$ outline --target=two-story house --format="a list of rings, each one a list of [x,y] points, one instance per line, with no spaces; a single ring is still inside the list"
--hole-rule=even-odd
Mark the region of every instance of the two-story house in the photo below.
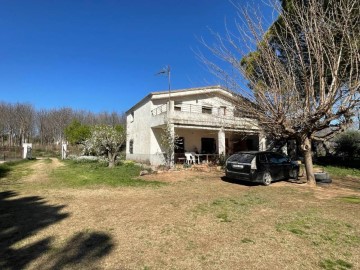
[[[160,165],[164,163],[164,151],[161,141],[161,135],[164,131],[164,126],[169,125],[173,132],[178,138],[175,151],[177,156],[184,152],[195,152],[207,154],[230,154],[238,151],[249,150],[265,150],[266,146],[265,136],[253,118],[237,106],[239,96],[219,86],[206,87],[150,93],[126,112],[127,126],[126,159],[148,163],[152,165]]]

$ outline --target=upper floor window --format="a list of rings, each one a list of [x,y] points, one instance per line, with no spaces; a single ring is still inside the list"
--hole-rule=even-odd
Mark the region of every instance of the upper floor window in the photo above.
[[[220,106],[219,109],[219,115],[221,116],[226,115],[226,107],[224,106]]]
[[[202,107],[202,113],[207,114],[212,114],[212,108],[211,107],[203,106]]]
[[[175,101],[174,108],[175,111],[181,111],[181,107],[182,103],[178,101]]]
[[[250,117],[250,116],[249,112],[246,111],[242,109],[238,108],[237,107],[234,111],[234,117]]]

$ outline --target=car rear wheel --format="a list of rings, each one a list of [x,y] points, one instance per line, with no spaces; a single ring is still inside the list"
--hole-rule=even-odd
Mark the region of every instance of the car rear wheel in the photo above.
[[[264,172],[263,177],[263,184],[266,186],[270,185],[272,181],[272,178],[270,173],[268,172]]]

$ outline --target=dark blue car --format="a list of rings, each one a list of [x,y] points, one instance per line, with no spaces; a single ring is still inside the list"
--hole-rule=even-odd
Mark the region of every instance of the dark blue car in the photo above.
[[[275,152],[263,151],[251,151],[247,152],[239,152],[229,157],[226,162],[225,174],[228,178],[261,183],[265,185],[270,185],[271,182],[278,180],[293,178],[297,179],[299,174],[299,166],[297,162],[292,161],[286,156]]]

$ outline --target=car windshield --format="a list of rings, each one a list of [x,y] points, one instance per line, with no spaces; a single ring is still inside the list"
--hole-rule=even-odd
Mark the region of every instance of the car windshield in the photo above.
[[[254,159],[255,155],[256,154],[242,153],[240,154],[236,154],[230,157],[228,161],[234,162],[245,163],[252,163],[250,162]]]

